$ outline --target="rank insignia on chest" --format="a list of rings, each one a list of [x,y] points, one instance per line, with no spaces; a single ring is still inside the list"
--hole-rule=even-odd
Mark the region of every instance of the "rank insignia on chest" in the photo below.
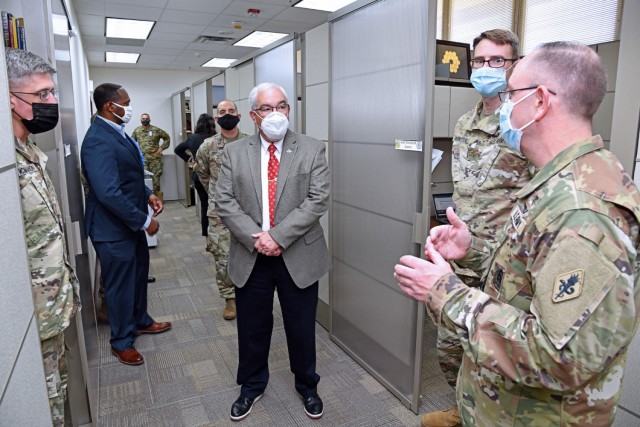
[[[148,132],[148,136],[152,136],[153,135],[153,131],[149,130]]]
[[[554,303],[558,303],[570,300],[576,298],[581,294],[584,282],[584,270],[580,269],[581,270],[576,270],[556,276],[552,295],[552,300]]]
[[[519,206],[515,205],[511,212],[511,218],[512,224],[515,230],[520,234],[523,232],[525,226],[525,222],[523,217],[523,213]]]

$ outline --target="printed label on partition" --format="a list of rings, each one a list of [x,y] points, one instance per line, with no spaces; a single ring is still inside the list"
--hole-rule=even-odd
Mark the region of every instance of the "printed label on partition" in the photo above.
[[[396,139],[395,142],[395,150],[415,151],[422,152],[423,142],[419,140],[404,140]]]

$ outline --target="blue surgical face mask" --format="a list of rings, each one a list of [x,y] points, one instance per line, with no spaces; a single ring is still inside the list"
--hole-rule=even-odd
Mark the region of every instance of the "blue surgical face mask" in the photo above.
[[[520,148],[522,135],[522,131],[533,123],[534,123],[535,119],[533,119],[518,129],[513,128],[510,120],[512,111],[515,105],[516,105],[535,93],[535,89],[533,91],[514,103],[510,98],[503,103],[500,110],[500,117],[499,121],[501,134],[507,145],[516,152],[522,154]]]
[[[470,80],[477,92],[484,98],[490,98],[496,96],[498,92],[505,88],[507,84],[506,77],[506,70],[503,68],[482,67],[482,68],[473,69]]]

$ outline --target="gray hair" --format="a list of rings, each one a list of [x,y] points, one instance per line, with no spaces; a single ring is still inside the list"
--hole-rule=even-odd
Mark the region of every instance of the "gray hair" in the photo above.
[[[30,52],[24,50],[12,48],[6,48],[6,57],[9,87],[14,86],[21,83],[33,74],[47,74],[51,75],[57,71],[46,61],[40,57]]]
[[[276,89],[282,92],[288,104],[288,98],[285,90],[280,86],[276,84],[268,82],[266,82],[258,85],[252,89],[249,95],[248,101],[252,110],[254,110],[258,107],[255,103],[257,96],[261,93],[271,89]]]
[[[566,112],[578,117],[591,121],[599,107],[606,93],[607,83],[606,71],[601,59],[593,49],[581,43],[559,41],[541,44],[530,54],[534,70],[531,74],[538,77],[534,84],[544,84],[541,80],[551,80],[554,86],[549,88],[562,97]]]

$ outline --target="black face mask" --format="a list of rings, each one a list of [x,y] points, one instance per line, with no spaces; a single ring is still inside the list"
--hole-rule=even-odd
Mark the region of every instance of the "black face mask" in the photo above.
[[[34,103],[32,104],[33,119],[27,120],[23,118],[22,122],[27,130],[32,134],[37,134],[46,132],[55,128],[59,119],[58,103]]]
[[[217,122],[220,126],[221,128],[229,131],[235,128],[236,127],[240,120],[238,116],[236,116],[229,114],[227,114],[223,116],[218,118]]]
[[[144,126],[148,126],[150,124],[150,120],[141,120],[141,124]]]

